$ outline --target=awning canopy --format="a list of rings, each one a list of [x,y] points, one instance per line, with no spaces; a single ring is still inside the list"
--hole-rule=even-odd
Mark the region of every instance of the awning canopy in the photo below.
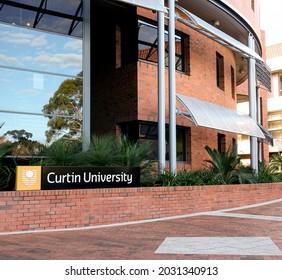
[[[269,131],[265,129],[262,125],[258,124],[258,125],[265,137],[265,140],[272,146],[274,146],[274,140],[272,136],[269,132]]]
[[[137,6],[138,6],[162,12],[167,12],[167,10],[163,4],[163,1],[159,0],[116,0],[122,2],[123,2]]]
[[[231,132],[239,134],[251,136],[263,139],[265,139],[263,132],[253,119],[247,114],[240,113],[234,110],[217,105],[194,98],[178,94],[176,96],[178,101],[183,105],[187,112],[182,112],[183,115],[187,117],[193,121],[195,125],[200,126]]]

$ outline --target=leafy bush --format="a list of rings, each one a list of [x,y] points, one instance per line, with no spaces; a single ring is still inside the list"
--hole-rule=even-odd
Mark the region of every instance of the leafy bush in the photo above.
[[[91,166],[117,166],[119,161],[120,155],[118,144],[118,138],[114,135],[102,135],[100,136],[92,136],[91,140],[89,144],[89,148],[87,151],[81,152],[77,155],[77,160],[80,165]]]
[[[126,166],[147,168],[150,166],[150,162],[146,161],[147,156],[150,151],[150,143],[146,142],[142,143],[130,141],[127,136],[119,137],[115,135],[109,134],[108,135],[92,136],[91,140],[89,144],[89,149],[86,151],[82,151],[81,141],[59,140],[55,142],[43,152],[44,158],[41,163],[42,165],[55,166]]]
[[[77,166],[79,163],[77,159],[77,155],[81,150],[82,146],[80,141],[76,141],[60,139],[55,142],[45,149],[42,153],[43,157],[40,163],[41,165],[54,166]]]
[[[237,149],[234,145],[230,151],[230,147],[227,152],[220,152],[216,150],[212,150],[210,147],[206,146],[205,148],[212,160],[205,160],[211,164],[212,172],[218,177],[222,184],[227,184],[250,183],[256,183],[256,176],[251,168],[247,168],[240,164],[240,158],[237,154]]]
[[[279,153],[275,155],[271,158],[270,163],[270,168],[273,169],[273,170],[278,172],[282,172],[282,153]]]
[[[10,149],[5,147],[0,147],[0,190],[12,190],[15,183],[15,166],[14,161],[9,161],[5,159],[5,156],[9,153]]]
[[[183,170],[176,174],[171,174],[170,172],[166,172],[158,177],[156,179],[154,185],[159,186],[185,186],[206,185],[210,185],[221,184],[221,182],[218,177],[213,173],[211,169],[201,169],[203,170],[193,171],[189,171]]]
[[[282,174],[276,172],[277,170],[270,164],[268,167],[265,162],[261,162],[259,165],[258,173],[257,178],[258,176],[257,182],[260,183],[268,183],[277,182],[281,182],[282,178]]]

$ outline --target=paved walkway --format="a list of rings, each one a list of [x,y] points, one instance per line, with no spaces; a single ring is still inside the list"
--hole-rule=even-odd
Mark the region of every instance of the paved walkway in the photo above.
[[[112,260],[163,259],[167,260],[172,259],[212,259],[216,260],[227,259],[262,259],[267,260],[271,259],[282,260],[282,199],[274,201],[243,207],[176,217],[133,223],[129,223],[83,229],[41,232],[0,234],[0,259],[27,259],[76,259],[96,259],[103,260],[108,259]]]

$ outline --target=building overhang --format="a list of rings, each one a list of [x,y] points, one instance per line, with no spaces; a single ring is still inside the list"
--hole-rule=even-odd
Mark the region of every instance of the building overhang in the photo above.
[[[230,132],[243,135],[246,135],[262,139],[266,139],[265,135],[260,127],[249,115],[221,106],[200,100],[195,98],[189,97],[179,94],[177,94],[176,97],[180,104],[184,107],[185,111],[181,111],[178,109],[180,115],[187,117],[191,121],[197,126],[201,126],[214,129],[219,130]]]
[[[177,15],[177,20],[182,23],[197,31],[207,37],[230,49],[234,52],[236,61],[237,75],[236,73],[237,85],[238,85],[245,81],[248,75],[248,58],[254,58],[256,61],[256,76],[258,81],[269,91],[271,91],[271,71],[270,69],[259,54],[241,42],[210,24],[179,5],[176,5],[177,9],[182,13]],[[250,34],[246,35],[250,37]]]
[[[178,0],[177,4],[189,11],[208,23],[213,24],[220,30],[225,33],[244,44],[247,45],[248,41],[248,34],[251,33],[255,39],[255,43],[256,51],[260,56],[262,53],[262,49],[259,37],[260,31],[255,29],[255,28],[248,20],[244,15],[229,3],[227,1],[219,0]],[[216,21],[219,24],[215,24]]]

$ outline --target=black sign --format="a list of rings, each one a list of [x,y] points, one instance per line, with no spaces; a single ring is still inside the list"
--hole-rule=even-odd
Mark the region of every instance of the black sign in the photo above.
[[[75,189],[98,188],[109,188],[132,187],[140,187],[140,168],[132,167],[42,167],[41,184],[41,190],[68,189]]]

